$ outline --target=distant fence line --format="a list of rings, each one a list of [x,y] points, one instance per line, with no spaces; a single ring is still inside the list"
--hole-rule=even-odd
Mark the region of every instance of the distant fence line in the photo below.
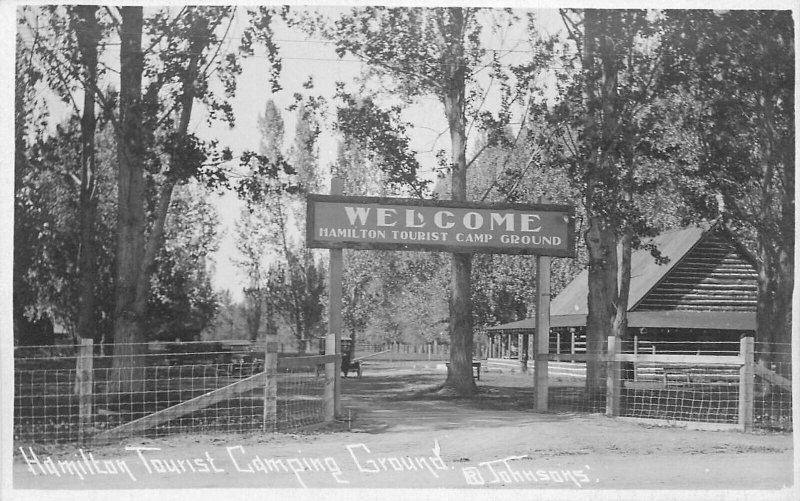
[[[355,347],[356,353],[370,353],[385,352],[393,354],[408,355],[428,355],[433,359],[448,360],[450,353],[450,344],[434,342],[425,343],[413,343],[391,342],[377,343],[361,342],[357,342]],[[486,359],[489,355],[489,348],[487,344],[480,342],[473,342],[473,359]]]

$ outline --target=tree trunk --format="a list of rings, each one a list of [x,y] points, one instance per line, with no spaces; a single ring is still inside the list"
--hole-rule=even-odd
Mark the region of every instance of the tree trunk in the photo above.
[[[617,245],[617,239],[612,220],[603,214],[606,203],[614,203],[604,199],[605,184],[610,184],[610,179],[617,176],[614,167],[617,120],[616,97],[617,74],[614,59],[613,43],[603,33],[603,20],[601,11],[586,9],[584,19],[584,45],[583,62],[586,116],[583,141],[587,154],[585,162],[586,191],[585,196],[587,217],[590,223],[584,235],[589,255],[588,288],[587,306],[588,310],[586,332],[588,352],[586,390],[592,396],[603,390],[605,364],[591,357],[601,355],[606,347],[608,336],[614,333],[615,321],[620,327],[625,319],[623,314],[617,323],[619,299]],[[595,56],[600,55],[601,63],[598,68]],[[599,83],[599,94],[595,87]]]
[[[142,41],[143,7],[120,7],[122,22],[120,32],[120,118],[117,133],[118,186],[118,224],[116,290],[113,372],[110,392],[141,392],[144,388],[144,342],[142,324],[145,303],[137,300],[137,287],[141,264],[145,254],[144,243],[145,224],[144,197],[142,105],[141,93],[143,66]]]
[[[447,10],[450,18],[446,28],[449,32],[443,33],[443,37],[449,44],[444,64],[448,69],[448,77],[445,84],[443,100],[449,128],[452,150],[451,155],[452,163],[451,196],[453,200],[465,201],[467,184],[466,171],[466,125],[465,108],[466,62],[464,58],[463,36],[465,27],[464,11],[460,8],[452,8]],[[472,354],[473,344],[471,290],[471,254],[452,254],[452,288],[449,307],[449,333],[451,342],[450,363],[445,387],[459,395],[471,395],[478,391],[472,376]]]
[[[775,126],[778,119],[773,102],[777,98],[766,91],[759,101],[759,120],[758,125],[759,139],[758,152],[762,177],[759,181],[761,187],[759,210],[756,216],[757,242],[758,301],[757,306],[757,337],[756,358],[767,366],[790,377],[792,296],[794,283],[794,198],[795,187],[794,176],[794,134],[782,137]],[[771,89],[770,76],[766,71],[760,71],[761,88]],[[766,55],[770,52],[762,47],[762,52]]]
[[[162,246],[165,226],[173,192],[179,178],[173,166],[184,159],[171,158],[164,180],[158,191],[158,197],[149,238],[145,243],[146,222],[144,204],[145,199],[143,159],[142,99],[141,90],[143,67],[143,56],[141,48],[143,16],[141,7],[122,7],[121,12],[123,21],[121,38],[120,137],[118,137],[119,191],[117,297],[114,340],[115,344],[113,364],[120,390],[143,391],[145,378],[136,377],[143,373],[145,346],[144,320],[150,288],[150,279],[155,269],[156,258]],[[191,57],[183,77],[180,101],[181,109],[175,141],[182,141],[186,138],[193,107],[199,56],[208,40],[202,31],[192,39],[190,50]],[[127,343],[119,348],[118,343]]]
[[[605,379],[604,364],[593,357],[599,357],[604,351],[608,336],[613,333],[613,326],[616,316],[618,299],[617,276],[617,258],[616,239],[612,228],[598,217],[592,217],[585,238],[589,254],[588,291],[588,312],[586,330],[587,354],[591,356],[587,362],[587,375],[586,387],[589,394],[601,393]]]
[[[246,306],[245,315],[248,331],[248,336],[251,341],[256,341],[259,333],[263,311],[263,307],[264,299],[262,291],[256,286],[245,290],[245,304]]]
[[[790,376],[791,351],[790,347],[791,339],[792,290],[794,283],[792,255],[784,248],[775,249],[775,242],[760,232],[758,246],[758,292],[757,315],[757,339],[756,358],[768,367],[787,376]]]
[[[96,126],[95,105],[96,100],[98,45],[101,35],[96,16],[98,6],[77,6],[76,11],[78,19],[75,29],[82,57],[87,81],[84,85],[84,98],[83,115],[81,121],[81,170],[79,204],[79,228],[80,242],[78,266],[79,274],[78,308],[77,331],[78,337],[95,339],[96,335],[95,306],[96,302],[94,292],[97,273],[95,234],[95,225],[97,211],[95,137]]]

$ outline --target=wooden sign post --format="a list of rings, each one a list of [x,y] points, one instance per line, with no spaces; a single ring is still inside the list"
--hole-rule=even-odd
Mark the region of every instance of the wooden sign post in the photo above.
[[[536,300],[534,346],[534,392],[535,410],[540,411],[548,411],[548,363],[550,319],[550,264],[551,258],[547,256],[537,256]]]
[[[334,353],[341,354],[342,322],[343,249],[339,248],[330,248],[329,280],[329,333],[334,335]],[[341,404],[340,400],[341,390],[341,358],[337,358],[334,364],[334,413],[336,417],[341,416]],[[343,181],[339,178],[334,177],[331,181],[331,195],[343,195]]]

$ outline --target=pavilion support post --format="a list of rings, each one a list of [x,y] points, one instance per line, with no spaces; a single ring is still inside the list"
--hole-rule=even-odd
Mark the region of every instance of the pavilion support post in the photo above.
[[[523,334],[517,334],[517,346],[518,358],[520,365],[520,369],[522,373],[527,372],[528,368],[527,354],[524,345],[524,338]]]
[[[529,367],[528,361],[532,352],[530,349],[530,334],[524,334],[520,337],[522,337],[521,347],[524,351],[523,356],[524,363],[522,367],[523,372],[527,372]]]
[[[619,342],[615,336],[609,336],[608,341],[608,365],[606,373],[607,378],[606,387],[606,415],[611,416],[618,416],[620,412],[621,382],[621,363],[616,359],[619,352]]]
[[[745,336],[740,339],[740,355],[743,359],[743,364],[740,370],[739,393],[739,414],[738,423],[742,431],[748,432],[752,431],[754,422],[754,386],[755,380],[754,373],[755,369],[754,364],[754,338],[751,336]]]
[[[550,268],[551,258],[547,256],[537,256],[536,301],[535,343],[534,350],[534,409],[541,412],[548,410],[548,365],[550,318]]]

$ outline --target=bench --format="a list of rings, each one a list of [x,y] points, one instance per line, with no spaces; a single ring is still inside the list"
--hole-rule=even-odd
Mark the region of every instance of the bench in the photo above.
[[[480,381],[481,364],[480,362],[472,362],[473,374],[473,378]],[[450,362],[449,364],[449,362],[445,364],[449,371]]]
[[[350,371],[355,371],[359,379],[361,378],[362,374],[362,363],[360,359],[356,359],[351,361],[347,361],[345,356],[342,361],[341,368],[344,378],[347,378]]]

